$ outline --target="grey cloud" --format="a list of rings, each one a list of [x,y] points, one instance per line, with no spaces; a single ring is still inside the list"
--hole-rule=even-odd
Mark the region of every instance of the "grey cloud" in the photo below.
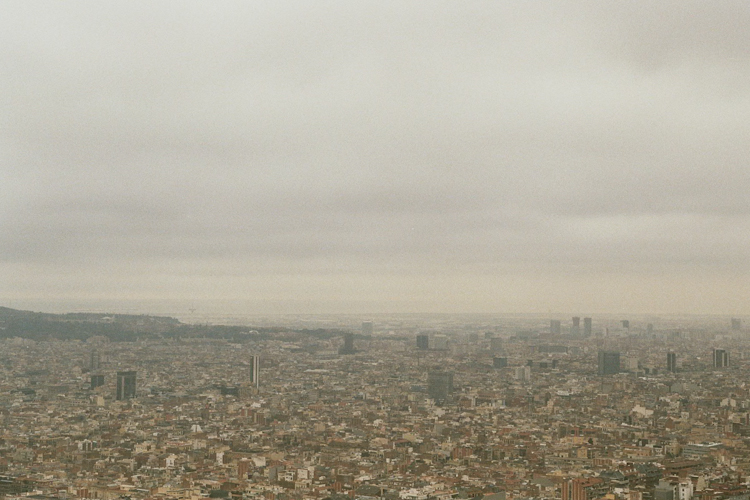
[[[180,3],[6,3],[0,33],[0,58],[7,69],[0,78],[0,180],[8,194],[0,199],[0,268],[15,275],[30,266],[27,294],[44,294],[46,271],[126,266],[133,289],[153,297],[164,291],[151,280],[132,278],[160,268],[192,268],[198,276],[215,274],[217,290],[227,275],[298,275],[301,290],[331,274],[403,276],[401,287],[417,276],[515,276],[515,283],[531,283],[539,273],[619,273],[619,279],[651,272],[676,276],[692,265],[726,274],[746,272],[750,215],[747,153],[750,130],[749,10],[744,2],[686,2],[607,4],[599,2],[505,3],[476,1],[461,5],[452,2]],[[110,273],[110,289],[125,274]]]

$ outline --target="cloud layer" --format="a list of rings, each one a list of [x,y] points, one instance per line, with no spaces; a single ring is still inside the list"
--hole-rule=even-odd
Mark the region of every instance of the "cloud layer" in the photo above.
[[[18,303],[166,300],[239,302],[263,312],[472,311],[545,311],[549,310],[744,313],[750,294],[745,282],[750,268],[750,7],[744,2],[631,2],[625,5],[563,1],[543,4],[523,2],[187,2],[65,3],[20,1],[3,4],[0,24],[0,186],[0,298]]]

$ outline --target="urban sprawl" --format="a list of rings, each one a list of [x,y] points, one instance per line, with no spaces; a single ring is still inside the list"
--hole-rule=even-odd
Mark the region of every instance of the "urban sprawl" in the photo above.
[[[188,499],[211,498],[283,500],[331,499],[389,500],[510,499],[609,500],[750,500],[750,333],[739,318],[662,319],[538,318],[390,318],[316,328],[234,329],[230,336],[205,336],[193,327],[189,335],[168,335],[175,323],[151,317],[127,318],[135,333],[131,339],[109,337],[118,316],[58,318],[66,333],[85,326],[85,338],[13,335],[13,317],[0,325],[0,387],[0,494],[7,499]]]

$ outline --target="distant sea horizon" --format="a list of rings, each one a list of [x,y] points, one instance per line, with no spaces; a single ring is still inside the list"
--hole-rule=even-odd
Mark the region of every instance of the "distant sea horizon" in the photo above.
[[[266,301],[262,303],[239,300],[164,300],[160,299],[128,300],[103,299],[91,300],[6,300],[0,301],[0,305],[14,309],[57,314],[74,313],[121,314],[162,316],[174,317],[183,323],[241,325],[265,327],[273,326],[299,328],[359,328],[364,320],[376,322],[375,330],[380,331],[395,323],[402,326],[436,322],[450,324],[474,324],[478,327],[485,323],[487,327],[504,323],[548,324],[549,319],[568,320],[573,316],[592,316],[595,321],[613,323],[623,319],[628,319],[637,323],[661,323],[672,326],[682,318],[692,321],[702,319],[708,324],[722,323],[732,317],[744,318],[742,315],[723,314],[677,313],[546,311],[511,312],[501,311],[409,311],[399,307],[389,313],[381,308],[384,304],[378,304],[369,312],[364,308],[352,308],[353,303],[344,304],[338,312],[334,304],[324,304],[316,311],[312,304],[303,304],[292,301]]]

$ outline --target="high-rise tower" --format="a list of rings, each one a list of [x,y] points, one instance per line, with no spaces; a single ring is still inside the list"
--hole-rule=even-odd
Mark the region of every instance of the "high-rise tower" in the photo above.
[[[667,355],[667,371],[672,373],[676,372],[676,353],[672,352],[668,352]]]
[[[95,389],[95,388],[103,386],[105,382],[104,381],[104,375],[100,374],[92,374],[90,377],[90,389]]]
[[[721,368],[729,366],[729,354],[726,350],[722,349],[713,349],[712,353],[713,365],[714,368]]]
[[[580,333],[580,317],[573,317],[572,320],[571,332],[570,332],[572,336],[578,336]]]
[[[428,394],[430,398],[436,401],[445,401],[453,391],[453,372],[437,371],[430,371],[428,374]]]
[[[136,371],[118,371],[116,379],[116,400],[123,400],[135,398],[136,394]]]
[[[354,347],[354,334],[350,332],[344,333],[344,342],[343,346],[339,350],[339,354],[344,354],[346,355],[351,354],[355,354],[356,351]]]
[[[615,351],[599,351],[598,356],[598,375],[607,375],[619,373],[620,369],[620,353]]]
[[[89,367],[91,371],[99,370],[101,366],[101,356],[99,352],[100,351],[94,350],[90,353],[90,358]]]
[[[258,355],[252,355],[250,358],[250,384],[258,389],[259,386],[259,377],[260,359]]]

